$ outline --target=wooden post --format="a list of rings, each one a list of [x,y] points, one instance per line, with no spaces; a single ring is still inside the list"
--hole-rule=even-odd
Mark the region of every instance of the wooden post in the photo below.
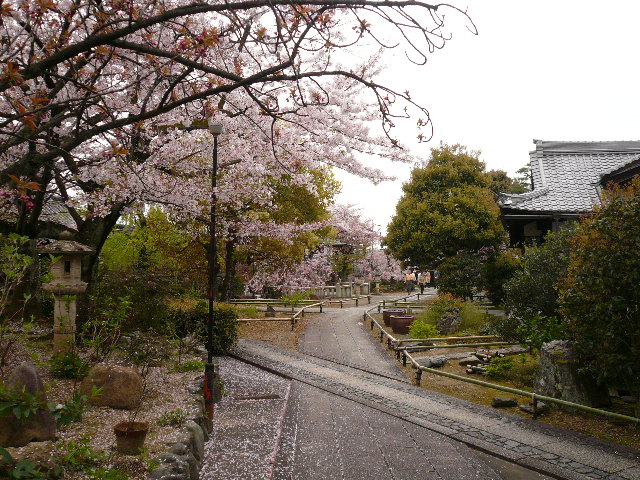
[[[380,342],[382,343],[384,339],[384,333],[381,329],[380,334]]]
[[[415,384],[416,386],[420,386],[421,383],[422,371],[419,367],[416,371],[415,378]]]
[[[407,363],[407,356],[406,351],[403,350],[402,353],[402,357],[403,367],[406,367]]]
[[[373,330],[374,326],[374,320],[371,320],[370,325],[370,329]]]

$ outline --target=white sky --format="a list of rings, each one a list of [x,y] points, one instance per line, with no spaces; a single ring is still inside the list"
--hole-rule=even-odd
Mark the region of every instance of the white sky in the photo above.
[[[452,30],[453,38],[444,48],[431,55],[427,64],[420,67],[409,66],[406,61],[390,66],[384,81],[402,91],[408,89],[414,99],[429,109],[434,125],[434,136],[430,143],[416,144],[413,133],[402,138],[417,156],[428,159],[430,150],[441,142],[458,143],[482,152],[481,158],[489,169],[502,169],[512,174],[528,162],[528,152],[533,149],[532,139],[589,141],[604,140],[640,140],[640,54],[640,2],[633,0],[610,0],[603,2],[588,0],[508,0],[452,1],[456,6],[467,9],[479,32],[476,37],[459,24]],[[401,195],[401,184],[409,178],[411,166],[388,163],[376,165],[399,179],[376,186],[342,172],[335,173],[343,184],[343,191],[338,198],[339,203],[358,205],[364,217],[371,217],[383,234]]]

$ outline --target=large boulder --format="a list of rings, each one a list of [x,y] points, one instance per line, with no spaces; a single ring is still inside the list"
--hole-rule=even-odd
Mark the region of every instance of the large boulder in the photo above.
[[[608,406],[610,402],[607,388],[598,385],[594,379],[583,374],[579,373],[579,364],[571,348],[570,342],[558,340],[543,344],[540,350],[540,355],[534,390],[539,394],[593,407]]]
[[[0,447],[18,447],[26,445],[33,441],[45,441],[55,439],[56,431],[56,424],[55,419],[49,410],[45,408],[41,408],[25,419],[19,419],[12,414],[6,417],[0,418]],[[35,366],[30,362],[24,362],[16,367],[11,373],[6,383],[7,388],[11,390],[24,391],[32,395],[37,396],[46,404],[47,399],[45,393],[43,384]]]
[[[462,321],[460,311],[460,309],[455,307],[451,307],[446,309],[443,315],[436,321],[436,326],[440,332],[444,335],[450,335],[455,332],[460,328]]]
[[[120,365],[106,364],[98,364],[91,369],[80,385],[80,393],[90,395],[93,386],[97,387],[102,389],[100,395],[92,399],[91,403],[96,406],[106,406],[114,408],[127,409],[134,409],[139,407],[141,401],[143,389],[142,378],[140,374],[134,369]]]

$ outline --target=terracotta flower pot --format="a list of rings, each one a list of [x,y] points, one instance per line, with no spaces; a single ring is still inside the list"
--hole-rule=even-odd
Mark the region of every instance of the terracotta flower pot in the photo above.
[[[148,424],[144,422],[133,422],[123,421],[114,426],[114,432],[116,436],[116,446],[119,453],[130,455],[136,455],[140,453],[144,444],[145,438],[148,432],[149,428]]]
[[[409,326],[414,322],[414,316],[404,315],[390,315],[390,325],[393,332],[397,334],[401,334],[405,335],[409,333]]]
[[[390,316],[393,315],[401,315],[405,312],[402,310],[395,309],[392,309],[388,310],[383,310],[383,317],[384,325],[386,326],[390,326]]]

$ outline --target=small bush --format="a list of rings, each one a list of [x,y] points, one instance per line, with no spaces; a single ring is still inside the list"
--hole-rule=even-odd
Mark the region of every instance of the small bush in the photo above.
[[[52,413],[56,421],[56,425],[59,427],[81,420],[82,414],[88,409],[90,399],[94,398],[100,394],[100,388],[98,388],[94,385],[89,396],[81,394],[77,391],[73,393],[71,399],[65,401],[64,405],[60,405],[52,409]]]
[[[195,335],[205,346],[207,342],[208,307],[207,301],[189,301],[183,300],[172,304],[168,316],[168,322],[178,338],[184,338],[189,335]],[[226,355],[237,342],[237,325],[238,313],[234,306],[226,304],[216,303],[214,311],[213,340],[213,351],[215,355]]]
[[[514,276],[520,265],[520,259],[513,250],[509,250],[499,254],[488,260],[484,267],[484,283],[489,300],[496,305],[502,304],[504,296],[504,284]]]
[[[166,412],[158,418],[157,423],[162,426],[166,426],[171,425],[176,426],[180,426],[186,421],[188,416],[187,412],[181,409],[177,409]]]
[[[439,337],[440,333],[436,326],[433,324],[418,320],[415,320],[410,327],[409,332],[409,336],[412,338],[432,338]]]
[[[471,300],[474,292],[482,290],[483,283],[482,274],[482,264],[480,256],[464,252],[454,256],[446,258],[439,268],[440,277],[438,281],[438,285],[439,291],[453,295],[462,298]]]
[[[493,357],[486,368],[485,375],[492,378],[502,376],[513,368],[513,359],[509,357]]]
[[[204,371],[204,367],[205,365],[203,361],[197,360],[193,360],[185,362],[174,365],[171,369],[172,372],[180,373],[187,372],[200,371]]]
[[[88,371],[89,365],[74,352],[69,352],[65,353],[58,353],[53,355],[50,361],[50,370],[52,374],[58,378],[79,379],[86,375]]]
[[[72,471],[82,471],[95,467],[106,459],[105,452],[95,450],[90,447],[88,443],[88,438],[85,437],[76,442],[72,440],[57,446],[61,454],[61,462],[65,470]]]

